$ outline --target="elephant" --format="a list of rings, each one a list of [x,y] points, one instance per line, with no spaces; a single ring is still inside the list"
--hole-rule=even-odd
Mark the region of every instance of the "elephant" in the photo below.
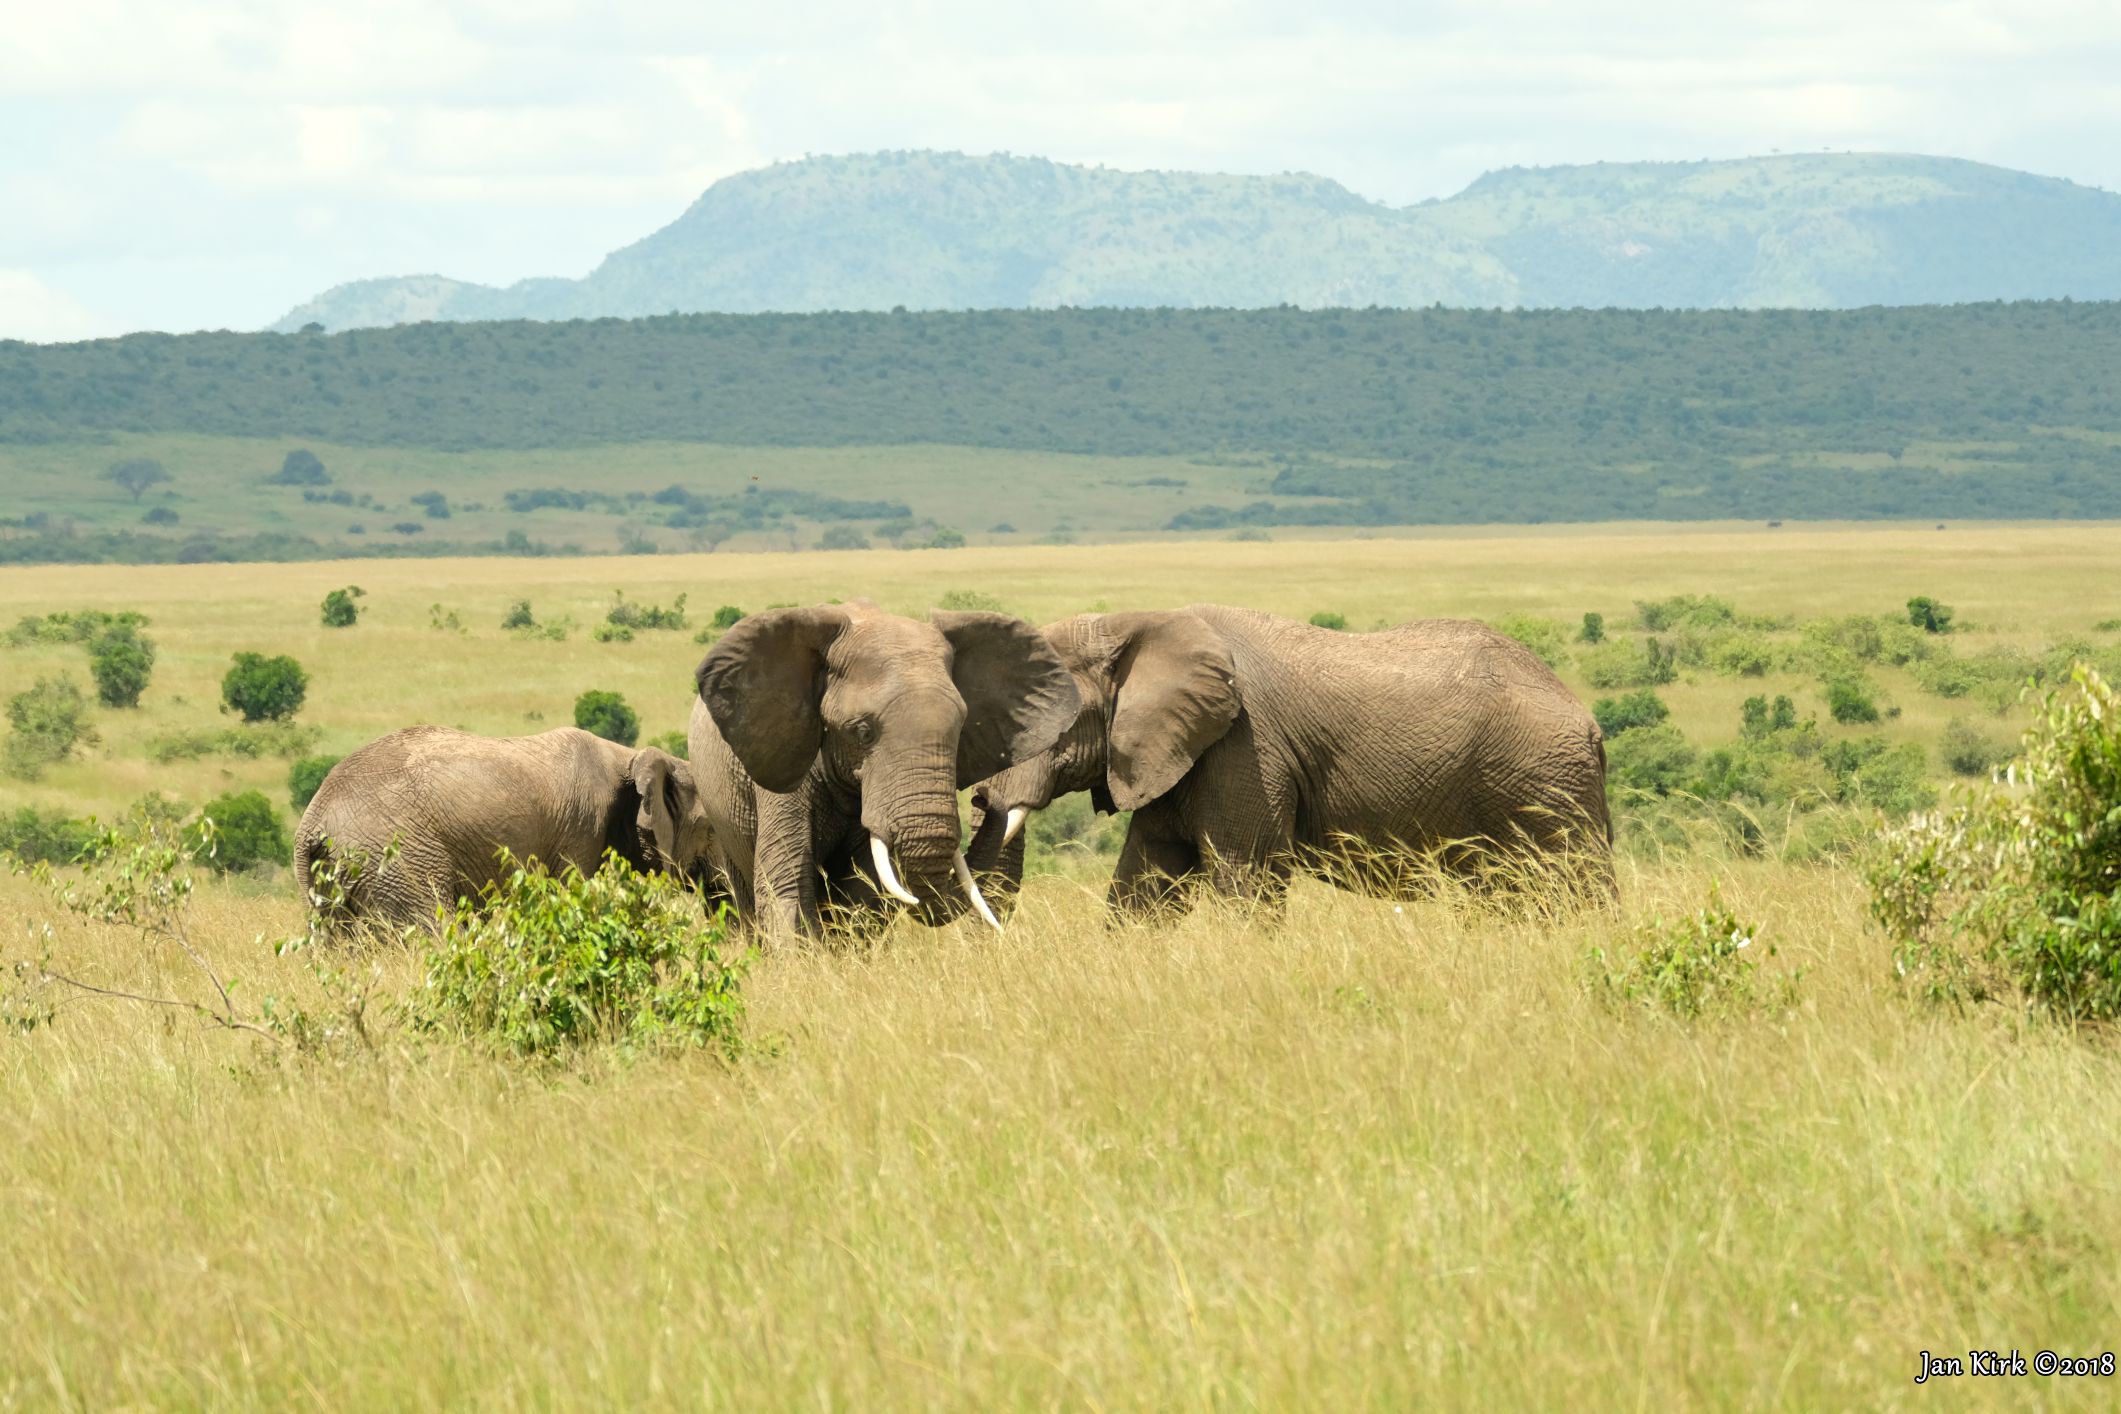
[[[688,750],[715,841],[717,869],[741,919],[770,930],[817,934],[829,912],[863,913],[894,896],[930,925],[951,921],[970,907],[998,928],[962,854],[957,791],[1048,749],[1078,714],[1074,681],[1047,640],[1031,625],[998,613],[936,610],[925,623],[859,601],[749,615],[730,628],[698,665]]]
[[[1610,895],[1612,874],[1602,731],[1580,702],[1527,648],[1475,621],[1428,619],[1373,633],[1344,633],[1241,608],[1203,604],[1175,610],[1080,615],[1042,630],[1075,677],[1082,711],[1055,747],[975,786],[970,861],[996,890],[1012,896],[1022,881],[1025,817],[1063,793],[1088,790],[1099,811],[1132,811],[1107,901],[1118,918],[1142,917],[1172,903],[1184,881],[1200,877],[1224,894],[1278,904],[1298,868],[1365,892],[1404,893],[1417,875],[1404,867],[1408,855],[1430,857],[1463,876],[1498,880],[1498,860],[1560,858],[1589,890]]]
[[[332,768],[301,818],[295,841],[294,868],[309,900],[335,923],[368,920],[396,927],[437,924],[437,910],[505,877],[498,855],[504,847],[519,860],[536,859],[555,872],[568,865],[591,874],[609,849],[638,869],[669,872],[696,884],[708,879],[712,840],[688,764],[658,749],[629,747],[569,726],[519,738],[491,738],[440,726],[418,726],[391,733],[349,754]],[[327,862],[345,868],[343,899],[317,873]]]

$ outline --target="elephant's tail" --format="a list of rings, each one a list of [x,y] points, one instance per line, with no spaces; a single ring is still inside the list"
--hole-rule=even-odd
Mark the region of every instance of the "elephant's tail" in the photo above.
[[[293,871],[308,906],[326,922],[342,921],[353,913],[351,892],[330,836],[298,828],[293,855]]]
[[[1598,816],[1603,829],[1605,843],[1609,851],[1615,841],[1607,787],[1607,758],[1603,731],[1594,728],[1592,736],[1598,769],[1598,782],[1596,796]]]

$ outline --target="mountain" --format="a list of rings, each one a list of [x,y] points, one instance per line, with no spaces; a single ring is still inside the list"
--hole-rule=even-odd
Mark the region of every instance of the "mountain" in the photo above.
[[[272,328],[290,332],[313,322],[332,330],[428,320],[567,319],[671,313],[1095,306],[1258,307],[1854,307],[2021,299],[2121,297],[2121,195],[1958,159],[1892,154],[1809,154],[1695,163],[1613,163],[1489,172],[1456,196],[1399,209],[1368,201],[1325,177],[1111,171],[1023,157],[897,151],[789,162],[719,180],[672,224],[610,255],[583,280],[535,279],[498,289],[432,275],[364,280],[337,287],[294,309]]]

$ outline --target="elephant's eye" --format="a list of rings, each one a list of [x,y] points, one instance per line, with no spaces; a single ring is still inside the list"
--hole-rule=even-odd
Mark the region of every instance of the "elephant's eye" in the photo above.
[[[876,734],[874,722],[867,718],[860,718],[852,723],[850,730],[856,742],[865,748],[873,744]]]

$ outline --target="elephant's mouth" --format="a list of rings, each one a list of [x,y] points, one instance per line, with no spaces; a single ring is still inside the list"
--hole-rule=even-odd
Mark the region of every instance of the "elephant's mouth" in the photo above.
[[[949,864],[941,869],[934,867],[933,851],[922,851],[925,866],[913,871],[918,893],[903,882],[893,861],[893,850],[880,835],[870,835],[871,862],[880,891],[914,909],[923,922],[939,924],[961,916],[967,904],[985,922],[1000,932],[1002,926],[981,892],[963,852],[952,841],[948,849]]]

